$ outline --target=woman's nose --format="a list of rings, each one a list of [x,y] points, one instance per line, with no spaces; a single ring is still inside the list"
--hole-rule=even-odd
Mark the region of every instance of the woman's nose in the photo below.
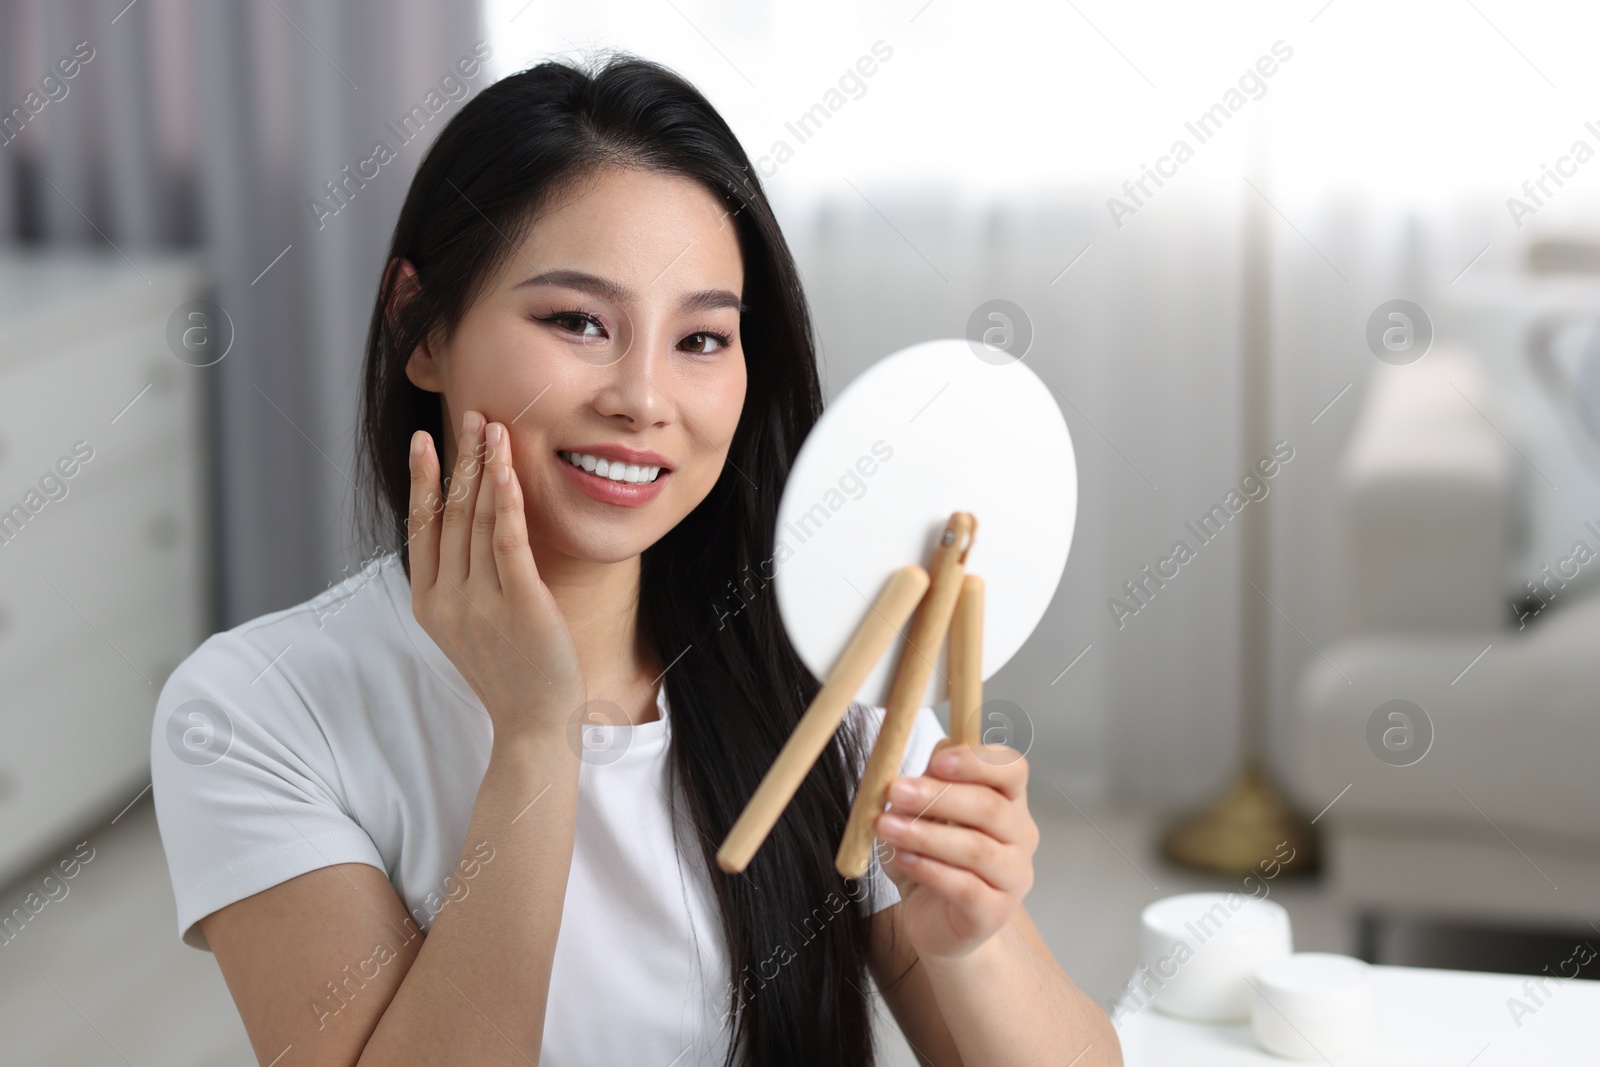
[[[631,331],[623,338],[614,361],[605,367],[607,381],[598,401],[605,414],[621,414],[636,422],[652,422],[657,420],[664,401],[659,376],[664,373],[668,356],[663,347],[670,343],[664,326],[647,326]]]

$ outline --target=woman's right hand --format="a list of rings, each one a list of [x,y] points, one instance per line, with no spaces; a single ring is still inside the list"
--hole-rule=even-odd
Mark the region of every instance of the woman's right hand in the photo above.
[[[500,423],[486,424],[483,414],[467,410],[458,439],[456,464],[447,496],[441,493],[440,466],[430,433],[419,430],[413,436],[410,451],[410,511],[407,524],[413,610],[418,621],[470,684],[491,716],[497,741],[513,736],[561,734],[586,701],[586,689],[572,632],[547,586],[540,579],[528,540],[521,488],[512,463],[509,432]]]

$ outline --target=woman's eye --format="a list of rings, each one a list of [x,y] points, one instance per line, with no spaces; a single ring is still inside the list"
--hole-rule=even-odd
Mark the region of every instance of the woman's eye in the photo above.
[[[560,328],[570,333],[578,334],[586,340],[598,339],[604,336],[604,326],[596,319],[587,313],[575,312],[557,312],[538,321],[555,323]]]
[[[688,350],[700,354],[710,354],[729,347],[731,339],[724,335],[707,331],[701,331],[690,335],[680,344]]]

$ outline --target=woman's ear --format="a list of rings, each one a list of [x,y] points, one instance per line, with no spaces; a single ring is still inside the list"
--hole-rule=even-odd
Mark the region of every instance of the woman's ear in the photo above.
[[[409,260],[398,258],[390,262],[390,285],[386,311],[392,323],[407,302],[417,296],[420,288],[417,270]],[[441,369],[429,342],[425,337],[409,355],[405,368],[407,378],[419,388],[432,392],[442,392],[444,385]]]

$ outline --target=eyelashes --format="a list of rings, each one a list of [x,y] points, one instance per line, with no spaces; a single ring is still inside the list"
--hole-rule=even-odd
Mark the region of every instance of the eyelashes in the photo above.
[[[594,337],[580,329],[571,329],[566,323],[574,321],[582,322],[593,326],[603,332],[605,327],[596,317],[586,312],[574,309],[556,311],[545,317],[534,316],[536,321],[553,324],[566,332],[581,334],[587,339]]]
[[[548,316],[534,316],[535,321],[551,324],[568,333],[580,335],[585,341],[594,341],[605,335],[606,326],[592,313],[575,308],[554,311]],[[703,328],[692,331],[684,337],[685,342],[696,338],[706,338],[717,342],[718,349],[708,352],[693,352],[699,355],[711,355],[731,347],[732,338],[729,334],[711,328]],[[570,323],[580,323],[600,331],[599,335],[589,333],[584,328],[572,329]]]
[[[725,350],[731,347],[731,338],[726,334],[712,330],[699,330],[687,335],[686,340],[697,337],[703,337],[712,339],[718,342],[718,349],[711,352],[698,352],[694,354],[712,355],[719,351]]]

